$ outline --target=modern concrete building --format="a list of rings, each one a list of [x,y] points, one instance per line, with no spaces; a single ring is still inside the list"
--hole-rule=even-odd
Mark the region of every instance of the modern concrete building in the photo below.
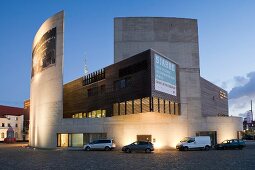
[[[62,65],[63,57],[63,27],[64,13],[60,12],[44,22],[36,34],[33,44],[33,60],[31,84],[30,117],[30,145],[35,147],[44,148],[67,147],[66,146],[80,147],[86,142],[100,138],[113,138],[119,147],[137,140],[149,140],[153,142],[156,148],[165,148],[174,147],[179,140],[187,136],[211,135],[212,145],[225,139],[236,138],[242,129],[242,118],[228,116],[227,92],[200,77],[197,21],[193,19],[147,17],[116,18],[114,22],[114,64],[63,85]]]

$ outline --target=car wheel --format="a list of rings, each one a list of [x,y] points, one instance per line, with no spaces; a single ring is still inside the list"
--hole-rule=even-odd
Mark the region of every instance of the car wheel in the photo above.
[[[128,148],[126,148],[125,151],[127,153],[131,153],[131,150]]]
[[[188,147],[184,147],[183,149],[184,151],[188,151]]]
[[[151,151],[150,147],[149,149],[148,147],[145,151],[146,153],[150,153]]]
[[[209,146],[205,146],[205,150],[207,151],[211,148]]]
[[[105,151],[110,151],[110,147],[106,146],[105,149]]]
[[[85,149],[85,151],[90,151],[91,149],[88,145]]]

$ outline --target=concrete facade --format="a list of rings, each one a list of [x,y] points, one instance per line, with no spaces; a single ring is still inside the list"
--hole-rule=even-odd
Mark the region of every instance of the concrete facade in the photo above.
[[[182,116],[162,114],[163,113],[148,112],[144,113],[116,116],[97,119],[90,118],[88,119],[63,119],[62,128],[58,133],[68,133],[107,133],[107,137],[114,139],[118,147],[129,144],[132,142],[137,140],[137,135],[152,135],[152,139],[156,139],[155,140],[154,144],[156,148],[175,148],[176,144],[183,138],[189,135],[190,130],[193,134],[190,136],[195,136],[196,132],[203,131],[217,131],[217,142],[221,142],[226,139],[237,138],[237,131],[242,131],[242,120],[238,117],[201,117],[196,123],[201,125],[200,127],[196,126],[192,127],[189,126],[189,122],[190,120]]]
[[[180,86],[178,92],[180,95],[181,115],[173,115],[155,112],[150,112],[99,118],[88,118],[84,119],[70,118],[63,119],[63,78],[62,71],[63,49],[63,12],[61,12],[46,20],[37,33],[33,45],[33,49],[43,36],[56,26],[57,31],[56,46],[56,64],[42,70],[33,76],[31,80],[31,104],[30,111],[31,115],[30,138],[30,146],[42,148],[56,148],[61,140],[57,141],[57,136],[73,134],[96,133],[106,133],[108,138],[114,139],[118,147],[119,147],[137,140],[137,135],[151,135],[156,148],[165,148],[174,147],[184,136],[195,136],[197,132],[204,131],[217,131],[217,141],[220,142],[225,139],[233,138],[237,137],[237,132],[242,130],[242,119],[237,117],[206,117],[202,115],[201,92],[198,42],[197,21],[192,19],[164,18],[116,18],[114,24],[115,33],[114,36],[114,61],[117,62],[151,48],[165,56],[179,65],[179,81]]]
[[[34,50],[37,44],[41,41],[42,37],[52,29],[56,28],[56,32],[55,39],[56,37],[55,58],[55,63],[46,68],[41,71],[41,69],[37,69],[42,72],[39,72],[33,75],[32,71],[30,98],[30,116],[29,145],[34,147],[45,148],[52,148],[56,147],[56,142],[57,138],[56,134],[61,125],[63,114],[63,71],[62,67],[63,57],[63,33],[64,29],[63,25],[64,11],[58,13],[44,22],[36,34],[34,39],[32,49],[34,55]],[[44,59],[39,59],[39,63],[36,63],[36,57],[40,57],[39,54],[33,56],[33,68],[43,67],[42,61]],[[48,42],[42,42],[45,44]]]
[[[170,18],[152,17],[127,17],[123,18],[115,18],[114,23],[114,62],[118,62],[135,54],[151,48],[162,54],[175,62],[179,65],[180,87],[180,99],[182,114],[182,116],[187,116],[194,121],[198,120],[202,116],[201,107],[201,98],[200,77],[199,54],[197,20],[193,19]],[[200,124],[195,123],[196,125]]]
[[[200,81],[201,83],[201,89],[202,107],[202,115],[207,116],[228,116],[228,100],[227,91],[224,90],[210,82],[201,77]]]

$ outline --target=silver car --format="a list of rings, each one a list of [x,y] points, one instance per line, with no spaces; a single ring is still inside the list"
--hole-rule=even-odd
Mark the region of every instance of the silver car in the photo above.
[[[114,149],[116,146],[113,140],[111,139],[102,139],[100,140],[96,140],[85,145],[84,144],[84,148],[83,146],[84,150],[88,151],[91,150],[104,150],[108,151]]]

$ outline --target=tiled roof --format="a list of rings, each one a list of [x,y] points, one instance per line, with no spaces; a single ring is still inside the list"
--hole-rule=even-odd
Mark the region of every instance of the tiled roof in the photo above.
[[[0,117],[4,116],[5,115],[10,115],[17,116],[24,115],[25,111],[23,108],[16,107],[6,106],[0,105]]]

